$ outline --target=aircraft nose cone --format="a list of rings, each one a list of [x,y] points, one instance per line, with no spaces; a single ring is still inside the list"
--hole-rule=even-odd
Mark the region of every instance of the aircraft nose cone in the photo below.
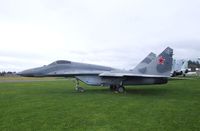
[[[18,72],[17,75],[26,77],[30,77],[34,76],[33,72],[29,70],[25,70],[25,71]]]
[[[42,71],[43,71],[43,68],[39,67],[38,68],[34,68],[22,71],[17,73],[17,75],[27,77],[32,77],[43,76],[44,75]]]

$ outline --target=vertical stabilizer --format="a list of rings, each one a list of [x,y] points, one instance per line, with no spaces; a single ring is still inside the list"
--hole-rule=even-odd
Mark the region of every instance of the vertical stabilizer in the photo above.
[[[167,47],[164,51],[148,64],[144,67],[142,69],[138,69],[138,72],[141,74],[155,75],[159,75],[167,77],[169,77],[172,69],[172,65],[173,57],[172,59],[173,53],[173,49],[172,49],[169,47]]]
[[[143,69],[144,68],[149,64],[153,61],[152,60],[156,59],[156,54],[155,54],[152,52],[150,53],[138,64],[135,68],[130,70],[130,71],[135,72],[136,72]]]

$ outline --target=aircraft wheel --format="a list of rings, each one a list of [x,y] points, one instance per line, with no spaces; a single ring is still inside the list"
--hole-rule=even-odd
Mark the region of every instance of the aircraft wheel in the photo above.
[[[120,94],[121,93],[125,92],[125,90],[124,86],[118,86],[116,92],[117,90]]]
[[[80,87],[78,87],[75,89],[79,92],[84,92],[85,91],[84,88]]]

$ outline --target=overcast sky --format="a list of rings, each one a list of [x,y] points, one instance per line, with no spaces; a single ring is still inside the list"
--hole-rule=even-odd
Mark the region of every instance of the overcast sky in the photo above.
[[[150,52],[154,52],[158,54],[168,46],[174,49],[174,58],[195,58],[200,57],[200,0],[97,0],[24,0],[0,0],[0,71],[20,71],[28,68],[40,66],[51,63],[53,61],[60,59],[82,62],[97,64],[127,69],[133,67]]]

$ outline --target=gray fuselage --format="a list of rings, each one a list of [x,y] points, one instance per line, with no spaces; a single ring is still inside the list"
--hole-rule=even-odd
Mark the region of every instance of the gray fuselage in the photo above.
[[[18,74],[22,76],[29,77],[74,77],[89,85],[100,85],[104,86],[115,85],[121,85],[119,84],[128,85],[138,85],[143,84],[141,85],[150,84],[162,84],[167,82],[167,78],[158,78],[150,77],[152,78],[146,77],[136,77],[138,76],[132,77],[117,77],[111,76],[105,77],[99,76],[99,74],[112,71],[113,72],[122,72],[131,73],[131,71],[126,71],[113,68],[104,66],[89,64],[75,62],[60,60],[55,62],[54,62],[46,66],[31,69],[20,72]]]

